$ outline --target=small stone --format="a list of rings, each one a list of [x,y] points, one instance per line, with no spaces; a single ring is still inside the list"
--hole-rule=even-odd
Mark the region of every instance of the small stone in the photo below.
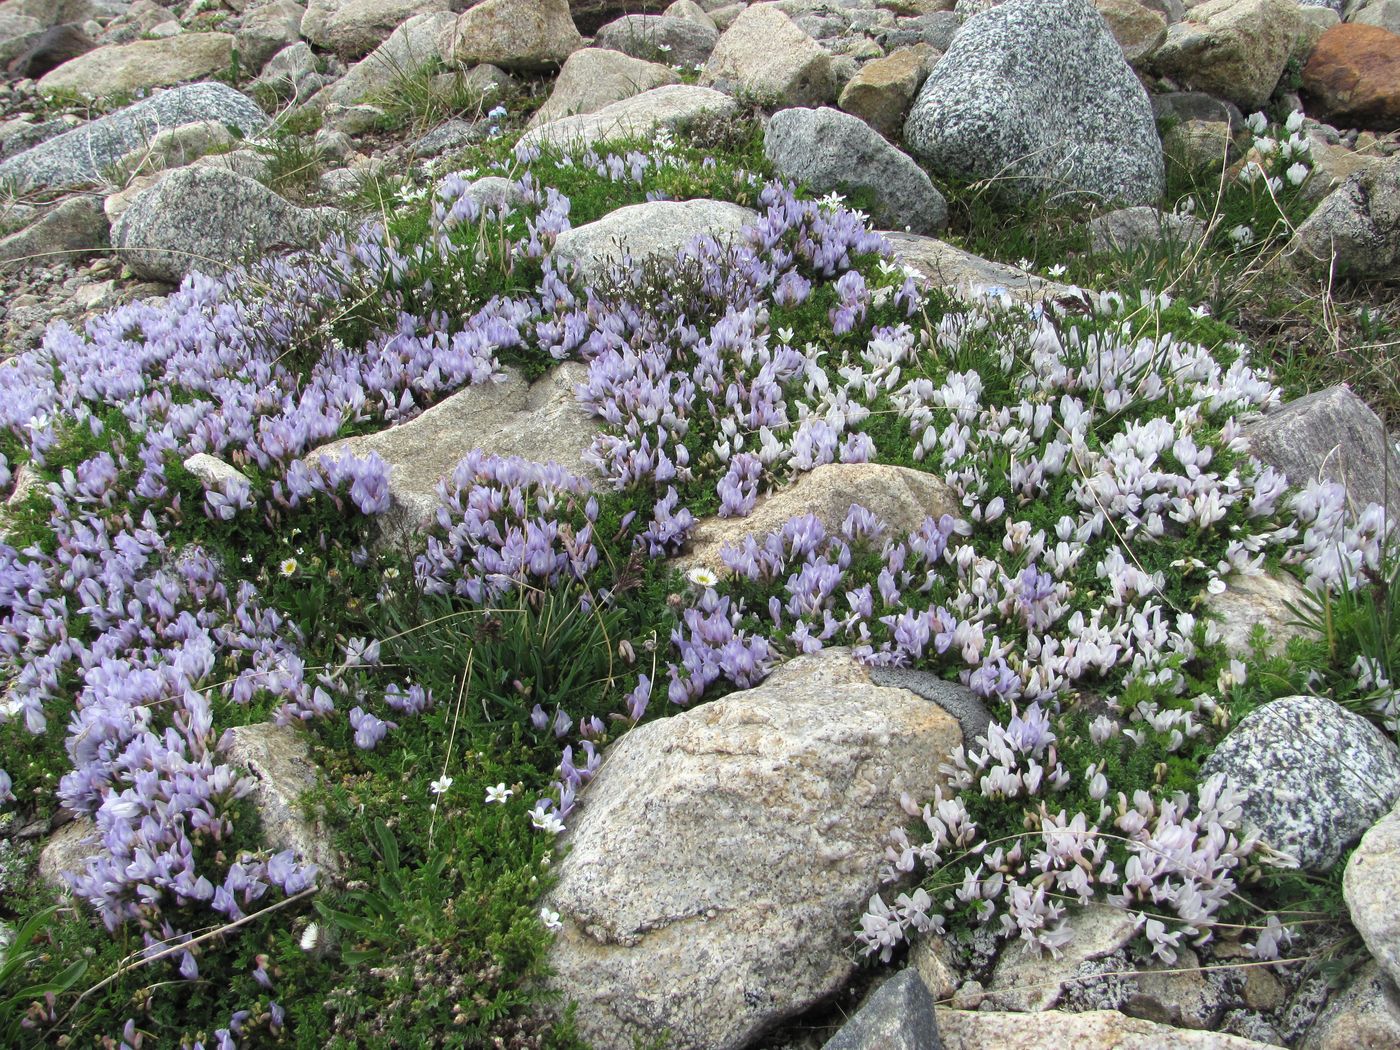
[[[9,61],[8,72],[14,78],[40,79],[58,67],[91,51],[97,46],[96,42],[76,24],[53,26],[31,37],[26,37],[23,50]]]
[[[823,1046],[823,1050],[941,1050],[932,996],[916,970],[908,967],[886,980],[869,996],[855,1015]]]
[[[694,0],[676,0],[665,9],[664,14],[670,17],[686,19],[716,30],[719,30],[712,16]]]
[[[1109,1009],[1072,1013],[1052,1011],[1031,1014],[984,1011],[947,1010],[939,1012],[940,1034],[949,1050],[1131,1050],[1278,1050],[1274,1046],[1231,1035],[1179,1029],[1127,1016]]]
[[[865,64],[845,85],[837,102],[841,109],[862,119],[887,138],[897,139],[910,105],[940,54],[928,44],[918,44],[911,47],[902,48]]]
[[[306,9],[294,0],[273,0],[247,12],[234,36],[241,66],[255,74],[280,50],[300,40],[300,27]]]
[[[1166,39],[1168,21],[1162,14],[1134,0],[1095,0],[1096,7],[1107,23],[1114,37],[1122,48],[1125,59],[1135,66],[1149,58]]]
[[[305,41],[298,41],[276,53],[263,67],[259,75],[253,83],[257,87],[270,90],[280,98],[289,99],[296,103],[313,99],[326,83],[326,78],[319,71],[317,57]]]
[[[765,136],[764,153],[778,174],[809,186],[816,193],[863,191],[873,197],[872,217],[878,225],[928,234],[948,225],[947,204],[925,173],[915,162],[887,142],[864,121],[835,109],[788,108],[772,116]]]
[[[1268,640],[1264,652],[1270,655],[1282,654],[1290,640],[1309,635],[1307,629],[1295,622],[1298,614],[1293,609],[1306,610],[1308,603],[1306,588],[1294,577],[1281,572],[1252,575],[1236,574],[1226,579],[1226,589],[1217,594],[1207,593],[1203,600],[1204,609],[1214,617],[1214,625],[1227,652],[1242,659],[1252,654],[1255,628],[1262,627]]]
[[[1193,216],[1164,212],[1148,206],[1136,206],[1117,210],[1097,216],[1089,221],[1088,228],[1092,250],[1096,252],[1131,252],[1147,247],[1165,244],[1185,249],[1195,246],[1205,237],[1206,223]]]
[[[317,47],[334,52],[347,60],[362,56],[379,46],[400,26],[414,17],[449,10],[449,0],[310,0],[299,29],[301,36]]]
[[[1050,957],[1020,941],[1011,942],[1002,950],[987,990],[987,1010],[1046,1011],[1056,1005],[1067,990],[1083,978],[1080,971],[1084,963],[1110,955],[1127,945],[1137,932],[1133,915],[1122,909],[1095,903],[1069,915],[1066,920],[1073,935],[1059,957]]]
[[[234,727],[227,732],[222,760],[245,771],[254,783],[250,797],[259,814],[263,841],[268,848],[291,849],[326,872],[334,873],[340,869],[339,859],[330,841],[328,829],[318,820],[306,817],[302,809],[302,798],[318,786],[319,778],[305,733],[296,726],[263,723]]]
[[[1188,948],[1178,950],[1178,959],[1168,967],[1158,966],[1139,969],[1131,980],[1132,991],[1120,1008],[1127,1015],[1179,1028],[1213,1030],[1224,1011],[1220,989],[1207,980],[1196,953]]]
[[[1400,913],[1395,905],[1400,898],[1400,808],[1392,810],[1365,833],[1349,860],[1344,873],[1343,892],[1352,921],[1371,954],[1393,982],[1400,983]]]
[[[443,30],[437,42],[443,61],[470,65],[489,63],[508,70],[541,70],[559,67],[574,52],[583,46],[583,40],[573,22],[567,0],[483,0],[459,16],[454,24]]]
[[[785,106],[822,105],[836,98],[837,88],[828,53],[793,23],[789,17],[772,4],[759,4],[746,9],[720,37],[702,75],[702,82],[730,93],[741,92]]]
[[[437,42],[442,32],[454,24],[455,16],[445,10],[415,15],[393,29],[391,33],[366,56],[348,69],[345,75],[318,94],[311,104],[321,106],[333,103],[349,106],[364,101],[383,101],[425,66],[438,63]]]
[[[896,232],[883,232],[883,236],[892,248],[897,261],[914,270],[923,284],[966,296],[986,292],[1003,293],[1020,302],[1039,302],[1048,299],[1071,299],[1079,297],[1069,286],[1039,277],[1021,269],[982,258],[932,237]]]
[[[109,243],[109,225],[99,200],[88,197],[70,197],[51,209],[23,230],[0,240],[0,270],[12,270],[26,264],[43,265],[59,261],[76,261],[106,249]]]
[[[99,835],[95,823],[89,817],[78,817],[55,831],[41,848],[37,866],[37,875],[46,884],[63,893],[68,893],[68,885],[63,876],[67,873],[82,873],[86,867],[86,861],[100,853]]]
[[[1304,871],[1325,871],[1400,798],[1400,749],[1368,720],[1323,697],[1293,696],[1266,703],[1246,716],[1222,741],[1201,768],[1201,780],[1224,772],[1245,795],[1242,807],[1246,823],[1257,829],[1266,845],[1294,859]]]

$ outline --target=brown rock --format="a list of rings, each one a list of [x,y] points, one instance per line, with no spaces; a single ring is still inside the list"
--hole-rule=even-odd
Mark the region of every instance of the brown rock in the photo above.
[[[899,49],[887,56],[867,63],[843,88],[838,101],[839,108],[862,119],[888,138],[897,139],[911,103],[941,53],[925,42]]]
[[[440,54],[446,62],[473,65],[489,63],[508,70],[540,70],[557,68],[575,51],[583,47],[583,40],[574,24],[567,0],[484,0],[458,17],[455,24],[444,30],[438,40]]]
[[[40,34],[26,50],[11,62],[8,70],[11,75],[20,78],[40,78],[59,66],[93,49],[97,45],[79,26],[70,24],[52,27]]]
[[[1400,128],[1400,36],[1379,27],[1359,24],[1338,24],[1323,34],[1304,68],[1302,90],[1313,115],[1340,125],[1355,126],[1387,131]]]
[[[1166,40],[1168,20],[1161,14],[1134,0],[1095,0],[1096,7],[1109,26],[1110,30],[1122,49],[1128,62],[1135,65],[1147,58]]]

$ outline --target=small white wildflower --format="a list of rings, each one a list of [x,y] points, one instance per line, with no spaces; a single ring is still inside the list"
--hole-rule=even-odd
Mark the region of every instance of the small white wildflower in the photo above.
[[[1249,129],[1257,135],[1262,135],[1268,127],[1268,120],[1266,115],[1262,112],[1256,112],[1247,117],[1245,122]]]
[[[1212,595],[1216,595],[1223,594],[1227,589],[1227,583],[1221,578],[1217,576],[1211,579],[1207,585],[1207,591]]]
[[[508,787],[502,782],[487,788],[485,799],[486,803],[504,803],[514,794],[513,789]]]
[[[279,565],[279,572],[285,578],[289,578],[293,576],[297,573],[299,566],[297,560],[289,557],[283,560]]]
[[[1290,113],[1285,122],[1285,128],[1290,134],[1295,133],[1302,127],[1304,116],[1302,110],[1295,110]]]
[[[300,940],[300,948],[307,953],[315,951],[320,945],[322,941],[322,930],[318,923],[312,921],[304,930]]]
[[[1049,277],[1054,278],[1058,278],[1064,275],[1067,271],[1067,266],[1064,264],[1056,264],[1047,268],[1046,272]]]
[[[1240,246],[1245,246],[1253,242],[1255,238],[1254,232],[1248,225],[1239,225],[1228,231],[1228,237],[1236,244]]]
[[[1289,183],[1295,186],[1299,186],[1308,177],[1309,171],[1306,165],[1299,162],[1290,166],[1285,173]]]
[[[546,907],[542,907],[539,913],[541,921],[546,929],[553,931],[561,928],[562,924],[561,917],[559,913]]]
[[[1016,264],[1021,270],[1031,270],[1034,266],[1034,261],[1025,257],[1021,257]]]
[[[846,198],[842,194],[832,191],[820,199],[819,204],[824,207],[831,209],[835,209],[839,207],[844,203]]]
[[[430,791],[435,795],[442,795],[451,787],[454,782],[454,778],[445,774],[442,777],[430,783]]]
[[[687,579],[694,585],[699,587],[708,588],[716,586],[718,582],[718,577],[714,572],[698,565],[687,572]]]

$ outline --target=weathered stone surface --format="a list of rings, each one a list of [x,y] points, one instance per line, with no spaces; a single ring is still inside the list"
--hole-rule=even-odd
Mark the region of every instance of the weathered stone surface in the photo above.
[[[1206,979],[1197,955],[1191,948],[1180,948],[1175,963],[1140,968],[1130,980],[1131,990],[1120,1008],[1125,1014],[1172,1027],[1202,1030],[1215,1029],[1224,1010],[1221,989]]]
[[[738,1050],[778,1019],[791,1016],[840,989],[856,967],[848,952],[852,924],[877,886],[876,870],[889,826],[902,822],[899,793],[928,798],[939,781],[937,762],[962,740],[955,722],[938,708],[905,691],[875,687],[848,651],[831,650],[784,664],[762,685],[635,728],[611,747],[565,840],[571,850],[559,866],[559,882],[546,901],[564,920],[550,953],[554,987],[578,1002],[579,1033],[595,1046],[628,1046],[670,1030],[672,1050]]]
[[[143,277],[177,283],[190,271],[216,272],[280,245],[309,246],[330,229],[339,214],[330,209],[304,209],[295,207],[257,181],[232,172],[211,167],[190,166],[165,174],[157,183],[132,200],[112,229],[112,242],[131,269]]]
[[[1300,1050],[1391,1050],[1400,1045],[1400,990],[1376,964],[1367,964],[1361,968],[1350,985],[1340,994],[1333,997],[1325,1009],[1312,1024],[1300,1045]]]
[[[0,272],[27,263],[43,265],[58,261],[75,261],[105,249],[109,243],[109,224],[103,212],[101,201],[91,197],[70,197],[45,213],[42,217],[22,230],[0,240]]]
[[[1005,293],[1015,300],[1030,302],[1073,297],[1075,293],[1069,286],[1045,279],[1018,268],[984,259],[932,237],[896,232],[882,232],[891,245],[896,259],[916,272],[924,283],[965,295],[994,290]]]
[[[589,47],[575,52],[564,62],[547,102],[530,118],[529,127],[535,127],[571,115],[593,113],[611,104],[661,86],[678,83],[679,77],[669,66],[632,57],[617,50]]]
[[[247,483],[248,479],[245,475],[227,462],[207,453],[197,453],[183,460],[182,466],[193,475],[208,489],[230,481]]]
[[[1400,3],[1395,0],[1370,0],[1352,15],[1350,21],[1354,24],[1376,26],[1394,33],[1400,33]]]
[[[487,63],[509,70],[539,70],[558,67],[575,51],[583,47],[583,40],[574,24],[567,0],[483,0],[459,16],[454,24],[443,30],[438,41],[439,51],[445,61],[471,65]]]
[[[857,1013],[846,1022],[835,1036],[824,1044],[823,1050],[937,1050],[941,1047],[932,997],[917,971],[908,967],[886,980],[863,1004]]]
[[[1400,749],[1368,720],[1323,697],[1292,696],[1270,702],[1248,714],[1225,738],[1202,766],[1202,779],[1218,773],[1227,774],[1244,793],[1243,811],[1246,821],[1258,830],[1266,844],[1295,859],[1303,870],[1318,871],[1326,869],[1400,798]]]
[[[1300,29],[1300,20],[1294,0],[1210,0],[1189,10],[1188,20],[1170,25],[1165,43],[1153,54],[1152,67],[1182,84],[1232,101],[1248,111],[1262,107],[1279,81]]]
[[[38,79],[62,65],[94,49],[98,44],[77,25],[67,24],[52,27],[12,42],[15,48],[0,46],[0,54],[4,54],[9,74],[14,77]]]
[[[663,13],[669,17],[686,19],[715,29],[719,29],[714,20],[706,10],[693,0],[676,0],[667,7]]]
[[[117,163],[123,173],[134,175],[184,166],[216,150],[223,151],[233,146],[237,140],[224,124],[214,121],[201,121],[159,131],[149,143],[128,154]]]
[[[300,26],[301,35],[313,44],[348,59],[357,58],[379,46],[401,25],[416,16],[449,10],[448,0],[310,0]]]
[[[1183,248],[1193,246],[1204,238],[1206,227],[1205,222],[1193,216],[1164,212],[1148,206],[1134,206],[1099,215],[1089,221],[1088,227],[1092,249],[1097,252],[1128,251],[1163,243],[1170,243]]]
[[[347,106],[392,93],[393,89],[426,65],[437,60],[437,41],[441,33],[455,22],[455,16],[445,10],[412,16],[394,29],[384,41],[347,71],[345,75],[316,95],[313,105],[335,103]]]
[[[987,990],[988,1009],[1020,1011],[1049,1011],[1078,980],[1091,980],[1097,971],[1087,976],[1080,972],[1085,963],[1112,954],[1127,945],[1137,932],[1133,916],[1124,910],[1104,904],[1092,904],[1067,918],[1074,935],[1058,958],[1049,957],[1019,941],[1012,942],[1001,952]]]
[[[134,149],[144,145],[160,131],[207,119],[233,126],[250,135],[264,128],[268,119],[252,100],[224,84],[203,83],[166,91],[51,139],[0,163],[0,179],[24,186],[61,187],[99,181],[103,171]]]
[[[911,103],[940,53],[927,44],[919,44],[899,49],[884,57],[867,62],[842,89],[837,103],[841,109],[860,118],[887,137],[893,139],[898,137]]]
[[[253,72],[260,71],[269,59],[279,51],[300,40],[300,27],[306,9],[294,0],[273,0],[247,12],[235,34],[235,43],[243,67]]]
[[[68,886],[63,877],[65,873],[76,873],[85,870],[87,858],[97,855],[100,849],[96,824],[89,817],[78,817],[52,834],[45,843],[40,852],[37,865],[37,875],[47,885],[64,893],[68,892]]]
[[[831,108],[812,109],[792,108],[780,111],[771,118],[765,137],[764,153],[778,174],[808,185],[813,191],[864,191],[873,196],[872,217],[878,225],[928,234],[947,226],[947,204],[927,175],[915,162],[884,140],[874,129],[857,117]]]
[[[705,63],[713,52],[719,35],[712,22],[708,26],[696,20],[662,15],[638,15],[625,16],[603,27],[597,34],[593,46],[620,52],[639,59],[692,69]]]
[[[1226,579],[1227,589],[1218,594],[1206,594],[1203,600],[1204,609],[1216,618],[1216,628],[1228,653],[1243,657],[1253,653],[1252,639],[1256,626],[1262,626],[1269,639],[1266,650],[1270,655],[1282,652],[1289,640],[1306,635],[1306,629],[1292,622],[1296,618],[1289,605],[1305,609],[1307,602],[1306,590],[1295,577],[1283,573],[1251,575],[1236,574]]]
[[[1396,907],[1400,898],[1400,809],[1394,809],[1365,833],[1349,860],[1344,873],[1343,892],[1353,924],[1361,935],[1372,955],[1393,982],[1400,983],[1400,910]]]
[[[1081,196],[1130,204],[1154,204],[1164,192],[1164,171],[1161,147],[1147,95],[1090,0],[1012,0],[968,20],[928,77],[903,128],[906,145],[941,175],[996,180],[1004,195],[1023,198],[1040,194]]]
[[[377,453],[390,464],[389,487],[392,505],[383,525],[384,542],[396,543],[405,538],[421,544],[421,530],[433,521],[437,504],[436,486],[474,448],[506,456],[519,456],[539,463],[555,462],[574,473],[596,482],[599,473],[582,459],[599,427],[576,397],[575,387],[587,377],[587,367],[578,363],[564,363],[531,385],[518,370],[507,369],[504,382],[471,386],[447,398],[410,421],[367,435],[343,439],[317,448],[307,458],[309,462],[347,452],[362,456]]]
[[[308,44],[299,41],[278,52],[266,62],[254,83],[257,87],[269,88],[280,97],[298,102],[312,99],[326,85],[326,77],[319,72],[317,57]]]
[[[1021,1013],[1003,1013],[983,1011],[949,1010],[937,1014],[944,1050],[1112,1050],[1276,1050],[1269,1044],[1222,1033],[1182,1030],[1109,1011]]]
[[[981,700],[972,690],[962,685],[939,677],[933,672],[915,668],[871,667],[868,672],[872,683],[881,686],[906,689],[936,704],[958,720],[965,739],[971,741],[986,733],[991,721],[990,713]]]
[[[596,112],[558,119],[526,132],[520,140],[523,145],[547,144],[563,148],[581,149],[614,140],[653,133],[657,128],[672,127],[705,115],[726,116],[738,108],[733,98],[718,91],[693,85],[673,84],[649,90],[606,106]]]
[[[741,544],[748,535],[760,537],[780,529],[791,517],[814,513],[829,533],[838,533],[853,503],[860,503],[882,520],[892,534],[906,533],[918,527],[926,517],[959,516],[960,506],[952,490],[931,473],[883,464],[827,464],[798,476],[794,482],[759,500],[750,516],[742,518],[714,518],[701,520],[693,530],[688,550],[676,559],[684,567],[703,567],[720,574],[727,572],[721,557],[724,546]]]
[[[829,54],[792,22],[788,16],[772,4],[758,4],[744,10],[720,37],[702,75],[702,82],[730,93],[744,92],[788,106],[825,104],[836,97],[837,87]]]
[[[1400,522],[1400,460],[1380,418],[1345,385],[1336,385],[1295,400],[1244,428],[1252,454],[1284,473],[1294,486],[1320,478],[1346,486],[1350,501],[1357,512],[1372,502],[1386,506],[1392,521]]]
[[[100,47],[67,62],[48,73],[37,84],[43,93],[70,92],[91,98],[133,92],[202,79],[230,68],[235,37],[227,33],[210,32],[185,34],[172,38],[136,41],[132,43]]]
[[[1110,30],[1122,49],[1125,59],[1131,64],[1136,65],[1149,58],[1166,39],[1168,21],[1162,14],[1135,0],[1095,0],[1095,6],[1108,25]]]
[[[298,727],[263,723],[230,728],[223,741],[222,760],[245,771],[255,783],[250,797],[259,814],[264,846],[276,849],[291,849],[326,872],[335,872],[340,866],[327,829],[321,821],[304,815],[301,797],[318,786],[318,770],[311,756],[306,736]]]
[[[1303,69],[1303,91],[1311,114],[1342,127],[1361,127],[1384,131],[1400,127],[1400,35],[1379,26],[1340,23],[1322,35]]]
[[[710,235],[722,242],[737,238],[742,228],[757,219],[757,213],[733,203],[703,199],[686,201],[662,201],[642,203],[620,208],[591,223],[566,231],[558,236],[553,253],[555,264],[572,264],[585,279],[596,277],[609,266],[622,260],[625,251],[638,265],[647,256],[675,257],[697,236]]]
[[[1187,170],[1195,172],[1204,169],[1216,174],[1238,159],[1239,153],[1233,142],[1229,124],[1217,121],[1190,120],[1168,127],[1162,137],[1164,155]]]

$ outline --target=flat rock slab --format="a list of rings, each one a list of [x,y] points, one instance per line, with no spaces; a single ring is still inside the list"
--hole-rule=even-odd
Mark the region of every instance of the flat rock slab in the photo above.
[[[566,117],[597,112],[606,106],[658,87],[678,83],[680,77],[668,66],[634,57],[617,50],[607,50],[601,47],[588,47],[575,52],[566,60],[545,103],[530,119],[529,126],[533,128]]]
[[[651,255],[673,260],[697,237],[711,235],[722,243],[739,239],[742,228],[758,219],[757,212],[729,202],[702,199],[698,200],[645,202],[620,208],[595,221],[559,234],[553,252],[555,265],[570,264],[584,280],[593,279],[628,255],[637,265]]]
[[[962,739],[957,723],[939,708],[904,690],[875,687],[848,651],[831,650],[785,663],[762,685],[638,727],[611,747],[564,840],[569,849],[545,904],[562,914],[563,926],[550,950],[551,986],[579,1004],[576,1019],[580,1035],[594,1046],[623,1047],[653,1040],[669,1029],[671,1050],[740,1050],[766,1029],[839,991],[857,968],[850,951],[851,933],[871,894],[879,889],[878,870],[889,830],[905,821],[898,796],[929,797],[940,782],[937,765]]]
[[[469,452],[478,449],[504,456],[518,456],[539,463],[555,462],[575,474],[596,481],[599,473],[582,459],[599,426],[577,399],[574,388],[587,378],[587,365],[565,362],[531,385],[517,369],[507,369],[505,381],[468,387],[436,404],[411,421],[372,434],[343,439],[317,448],[306,457],[309,463],[348,452],[362,457],[376,452],[390,464],[389,487],[392,505],[383,529],[385,541],[420,540],[422,531],[435,520],[438,503],[437,486]]]
[[[1115,1011],[1018,1013],[948,1010],[938,1012],[940,1034],[945,1050],[1277,1050],[1274,1045],[1226,1034],[1186,1030],[1129,1017]]]
[[[103,171],[134,150],[146,145],[160,131],[203,121],[212,121],[239,129],[244,135],[252,135],[264,128],[268,119],[255,102],[232,88],[218,83],[203,83],[168,90],[44,142],[0,163],[0,180],[26,186],[57,188],[102,181]]]
[[[1241,806],[1247,823],[1257,829],[1266,844],[1296,860],[1304,871],[1323,871],[1335,864],[1344,851],[1400,800],[1400,748],[1367,719],[1326,698],[1295,696],[1272,701],[1252,711],[1225,738],[1202,766],[1201,779],[1224,772],[1246,796]]]
[[[1073,936],[1058,958],[1047,957],[1019,940],[1008,944],[999,957],[988,988],[987,1001],[992,1009],[1025,1012],[1046,1011],[1055,1006],[1064,994],[1074,986],[1084,963],[1112,954],[1127,945],[1137,932],[1133,917],[1128,911],[1101,903],[1093,903],[1066,918]]]
[[[1307,636],[1307,629],[1294,622],[1297,616],[1290,607],[1306,608],[1307,590],[1295,577],[1279,573],[1254,575],[1235,574],[1226,580],[1227,589],[1218,594],[1206,594],[1202,601],[1204,608],[1215,616],[1222,643],[1230,654],[1243,657],[1253,653],[1252,640],[1256,626],[1263,626],[1269,639],[1265,652],[1272,654],[1281,653],[1292,638]]]
[[[659,128],[671,128],[704,115],[727,116],[737,111],[738,103],[728,95],[712,89],[693,85],[675,84],[655,88],[610,104],[595,112],[564,117],[527,131],[520,139],[521,146],[550,146],[561,149],[582,149],[628,138],[649,137]]]
[[[1351,502],[1358,513],[1370,502],[1386,507],[1390,521],[1400,523],[1400,462],[1382,420],[1346,385],[1336,385],[1297,399],[1243,429],[1253,455],[1285,474],[1291,484],[1299,487],[1319,478],[1343,484]]]
[[[884,522],[890,535],[900,536],[917,528],[926,517],[959,516],[961,508],[955,493],[937,477],[924,471],[882,464],[825,464],[799,476],[793,483],[759,500],[751,514],[742,518],[708,518],[696,524],[688,550],[676,559],[681,568],[702,567],[722,575],[727,572],[721,556],[724,546],[739,546],[749,535],[759,538],[780,530],[790,518],[813,513],[829,534],[838,534],[852,504],[860,504]]]
[[[1372,955],[1395,983],[1400,984],[1400,884],[1400,809],[1394,809],[1365,833],[1349,860],[1344,874],[1343,887],[1344,895],[1353,924],[1361,935]]]
[[[227,72],[232,62],[234,36],[226,32],[181,33],[175,37],[104,46],[64,63],[41,78],[37,86],[42,93],[70,92],[87,97],[98,97],[144,90],[204,79],[214,74]]]
[[[1014,301],[1030,303],[1054,299],[1078,299],[1083,294],[1073,287],[1037,276],[1019,268],[987,260],[933,237],[890,231],[880,231],[892,248],[896,260],[914,270],[925,284],[964,296],[985,292],[1004,293]]]
[[[250,797],[257,809],[261,820],[264,846],[276,849],[292,849],[324,871],[335,872],[341,865],[322,821],[306,816],[301,805],[301,798],[319,785],[318,770],[312,758],[305,733],[296,726],[263,723],[232,728],[224,739],[223,760],[244,770],[255,783]]]

